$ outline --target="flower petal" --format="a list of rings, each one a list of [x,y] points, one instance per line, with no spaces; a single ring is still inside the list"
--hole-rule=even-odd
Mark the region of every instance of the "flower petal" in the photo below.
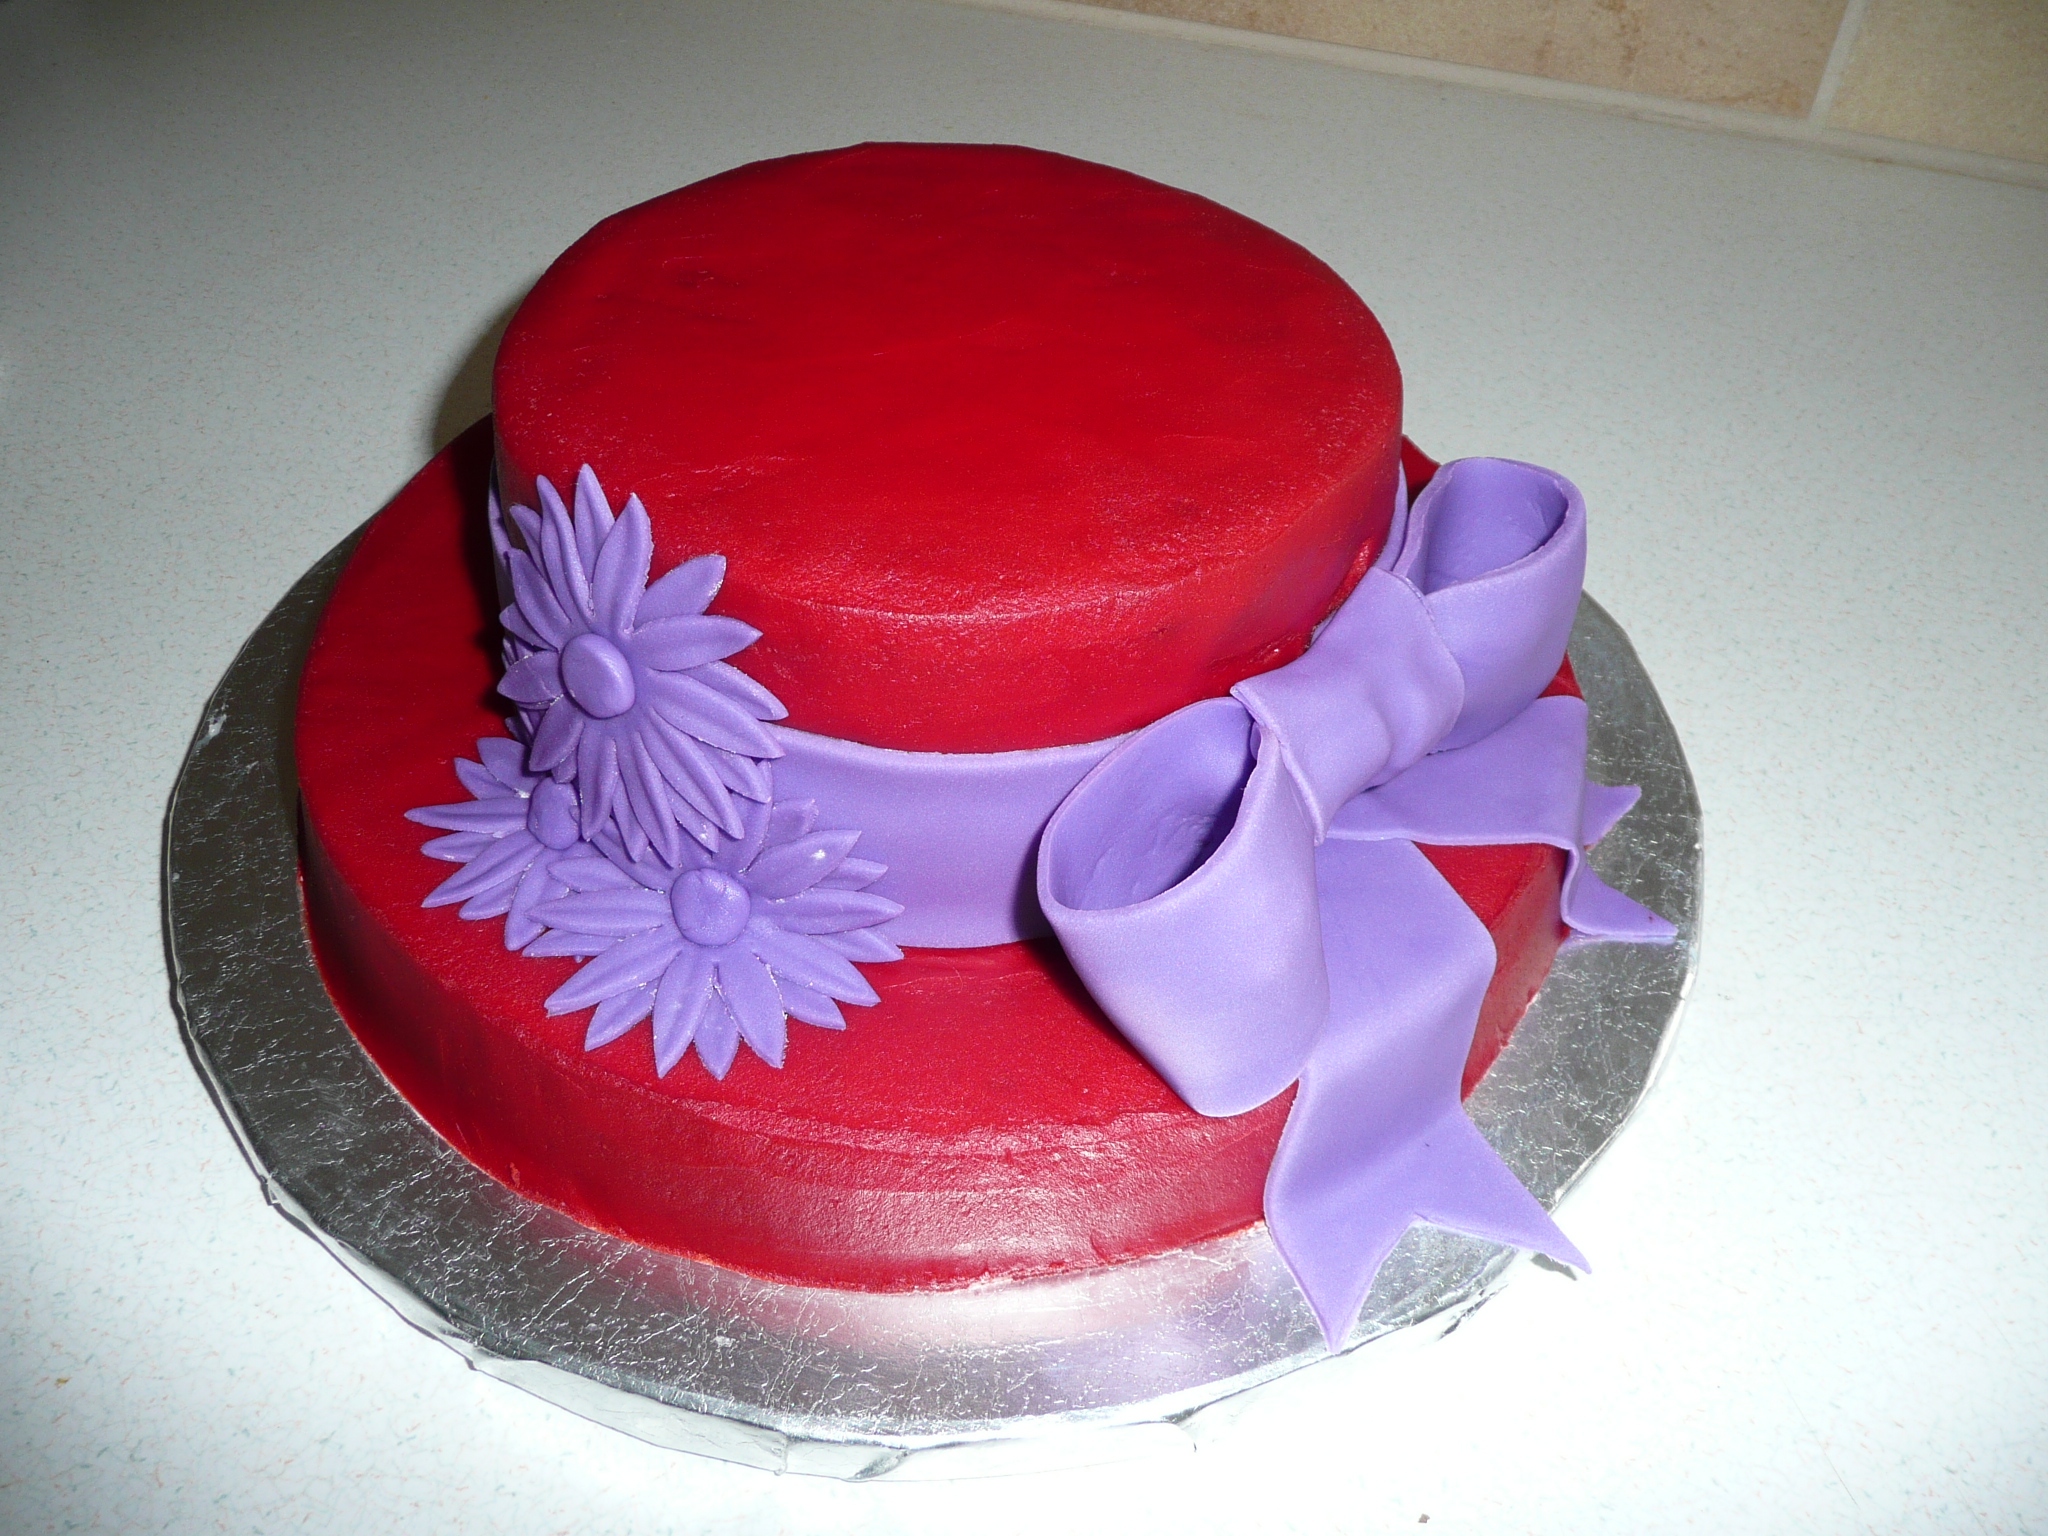
[[[612,826],[616,828],[623,847],[629,858],[637,862],[651,860],[654,856],[647,839],[645,830],[638,816],[634,814],[622,787]]]
[[[738,1024],[742,1037],[767,1064],[779,1068],[783,1063],[787,1037],[786,1016],[779,992],[767,968],[744,944],[735,943],[715,952],[714,959],[719,987]]]
[[[739,669],[722,662],[715,662],[695,670],[693,677],[726,695],[755,718],[766,720],[780,720],[786,717],[788,711],[770,691]]]
[[[629,889],[578,892],[539,903],[534,915],[551,928],[582,934],[621,938],[636,937],[668,922],[671,916],[667,897],[635,886]]]
[[[476,800],[417,808],[405,812],[405,818],[418,824],[453,832],[479,833],[496,839],[525,826],[525,800],[509,796],[488,800]]]
[[[713,851],[728,841],[717,825],[686,804],[679,808],[678,817],[679,824],[701,851]]]
[[[459,916],[468,921],[484,920],[501,916],[509,911],[516,882],[506,882],[493,889],[482,891],[463,904],[459,911]]]
[[[628,857],[616,832],[615,822],[600,834],[596,844],[606,860],[641,886],[666,895],[680,869],[697,866],[688,844],[683,845],[684,859],[674,864],[667,863],[646,851],[636,857]]]
[[[724,784],[735,793],[758,802],[766,803],[772,800],[773,781],[771,773],[763,763],[753,758],[715,748],[706,748],[712,755],[710,761]]]
[[[467,863],[496,843],[497,838],[491,834],[479,832],[455,832],[430,840],[421,846],[421,853],[436,859],[456,863]]]
[[[718,661],[749,646],[761,637],[759,631],[740,621],[720,616],[695,615],[643,623],[632,634],[630,644],[635,659],[645,666],[664,671],[683,671]]]
[[[872,926],[812,935],[817,942],[853,961],[865,963],[893,962],[903,958],[903,950]]]
[[[721,999],[707,1007],[694,1032],[694,1041],[700,1060],[715,1079],[722,1080],[727,1074],[737,1053],[739,1034],[737,1021],[729,1007]]]
[[[470,899],[505,883],[509,902],[509,885],[530,863],[541,845],[528,834],[521,830],[505,836],[441,885],[424,904],[437,906]]]
[[[550,930],[524,947],[523,953],[531,957],[571,957],[586,958],[602,954],[622,941],[608,938]]]
[[[535,776],[525,771],[526,747],[510,736],[481,738],[477,743],[478,755],[483,767],[506,788],[521,794],[530,792]]]
[[[848,857],[833,873],[820,883],[822,888],[845,890],[860,890],[870,885],[888,871],[886,865],[855,857]]]
[[[652,714],[642,738],[652,764],[698,814],[715,825],[728,836],[738,836],[742,823],[726,786],[706,760],[709,750],[693,738],[676,731]]]
[[[546,932],[546,925],[534,915],[538,905],[563,893],[559,882],[553,877],[549,852],[544,850],[520,877],[514,890],[506,916],[504,939],[507,950],[523,950]]]
[[[507,949],[523,949],[540,936],[547,926],[534,914],[538,904],[569,894],[567,888],[556,876],[554,866],[561,861],[555,851],[544,848],[520,879],[507,915],[506,944]]]
[[[512,793],[495,779],[481,763],[462,758],[455,758],[452,765],[458,779],[466,791],[476,800],[505,799]]]
[[[801,986],[785,978],[778,978],[778,986],[789,1015],[813,1026],[844,1031],[846,1022],[837,1005],[831,998]]]
[[[604,539],[614,527],[614,521],[609,502],[591,466],[586,463],[579,469],[573,495],[573,522],[578,534],[578,548],[586,569],[594,573],[597,553]]]
[[[537,485],[542,503],[542,533],[540,549],[540,567],[559,606],[578,627],[587,626],[592,611],[586,564],[580,551],[567,511],[548,480],[540,476]]]
[[[594,836],[612,814],[620,792],[620,776],[616,744],[609,733],[587,728],[578,747],[576,782],[582,810],[582,831],[586,839]]]
[[[647,588],[639,606],[638,619],[643,624],[679,617],[700,615],[721,587],[726,571],[726,562],[722,556],[713,554],[695,557],[676,566]]]
[[[631,632],[651,561],[653,549],[651,530],[645,510],[636,497],[628,501],[623,515],[615,521],[603,538],[592,571],[593,624],[615,636]],[[579,508],[585,477],[594,488],[596,482],[586,469],[579,481]],[[637,635],[628,643],[637,646]]]
[[[740,815],[741,833],[714,852],[713,863],[719,868],[732,873],[743,871],[759,852],[764,843],[769,817],[769,808],[756,802],[740,801],[734,803]]]
[[[576,1011],[616,995],[645,985],[659,976],[682,947],[683,941],[672,927],[664,927],[617,943],[590,961],[544,1001],[544,1008],[550,1016]]]
[[[658,985],[653,1013],[655,1055],[658,1075],[665,1076],[683,1057],[706,1015],[723,1009],[713,985],[713,966],[708,952],[688,945],[667,968]]]
[[[778,801],[771,804],[764,842],[771,845],[789,842],[810,832],[816,824],[818,814],[815,800]]]
[[[540,535],[540,516],[535,508],[516,504],[507,509],[510,521],[524,548],[530,551],[537,548]]]
[[[628,810],[644,836],[664,860],[673,864],[681,855],[681,835],[665,783],[648,756],[639,735],[625,737],[620,758],[622,784]]]
[[[513,603],[501,608],[499,615],[500,624],[508,632],[505,647],[505,659],[508,666],[529,650],[551,648],[535,626],[523,616],[517,604]]]
[[[475,892],[459,888],[452,891],[448,889],[468,873],[466,869],[449,876],[423,899],[421,904],[423,908],[434,908],[466,902]]]
[[[611,1042],[629,1031],[651,1012],[655,1004],[655,994],[652,986],[642,986],[607,999],[596,1007],[586,1031],[584,1049],[588,1052]]]
[[[655,889],[636,879],[634,872],[621,868],[610,859],[590,850],[571,857],[573,848],[552,864],[553,873],[568,889],[579,891],[616,890],[638,887]]]
[[[646,676],[646,697],[663,719],[708,744],[758,758],[778,758],[783,752],[752,715],[722,694],[695,680],[691,674],[675,672],[649,672]]]
[[[758,917],[750,921],[744,940],[777,977],[786,975],[798,984],[848,1003],[870,1006],[880,1001],[873,988],[846,958],[807,936],[785,932],[771,922]]]
[[[537,710],[549,705],[563,696],[559,653],[540,649],[508,669],[498,684],[498,692],[515,703]]]
[[[568,761],[578,748],[583,734],[585,716],[567,697],[558,699],[546,709],[535,732],[529,755],[530,767],[537,773],[547,773]]]
[[[746,869],[746,883],[754,893],[771,901],[791,897],[809,889],[837,869],[859,839],[860,833],[841,829],[811,833],[783,844],[764,848]]]
[[[508,554],[506,565],[514,597],[514,605],[528,626],[548,647],[557,649],[587,626],[581,617],[568,613],[550,582],[547,573],[534,557],[518,550]]]
[[[846,891],[820,886],[786,900],[775,902],[766,909],[780,925],[792,932],[815,935],[869,927],[890,921],[902,913],[901,905],[884,897],[864,891]]]

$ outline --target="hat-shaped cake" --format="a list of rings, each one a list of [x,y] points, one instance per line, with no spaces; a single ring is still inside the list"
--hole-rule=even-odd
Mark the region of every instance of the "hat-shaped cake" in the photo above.
[[[627,1239],[796,1284],[892,1290],[1044,1275],[1150,1254],[1266,1220],[1334,1344],[1347,1333],[1379,1262],[1415,1219],[1580,1260],[1458,1107],[1537,989],[1565,932],[1654,939],[1670,928],[1598,882],[1581,857],[1631,798],[1584,782],[1585,713],[1563,655],[1584,564],[1584,510],[1568,482],[1526,464],[1404,458],[1398,369],[1374,316],[1331,269],[1278,234],[1206,200],[1111,169],[1033,150],[984,146],[874,145],[749,165],[612,216],[567,250],[521,304],[497,356],[493,418],[450,446],[372,523],[336,588],[306,666],[297,735],[309,925],[333,997],[360,1040],[415,1109],[474,1163],[528,1196]]]

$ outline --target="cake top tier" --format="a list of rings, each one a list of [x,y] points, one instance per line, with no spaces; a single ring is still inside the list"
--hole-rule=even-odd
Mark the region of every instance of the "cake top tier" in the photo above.
[[[1094,740],[1128,730],[1292,658],[1379,548],[1390,514],[1399,449],[1400,375],[1375,318],[1334,272],[1291,241],[1210,201],[1097,164],[996,145],[867,145],[745,166],[602,221],[552,265],[520,308],[501,346],[494,382],[501,492],[530,505],[538,475],[565,491],[588,462],[615,503],[637,493],[653,518],[656,573],[700,553],[727,556],[728,581],[712,609],[752,623],[764,637],[733,660],[780,696],[797,728],[884,746],[933,751],[996,751]]]

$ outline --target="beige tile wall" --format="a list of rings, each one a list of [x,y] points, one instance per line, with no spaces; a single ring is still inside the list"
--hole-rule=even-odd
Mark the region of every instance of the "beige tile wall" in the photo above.
[[[1087,0],[1102,7],[1355,47],[1663,98],[1810,120],[1814,126],[2048,165],[2048,0],[1478,0]]]
[[[1833,127],[2035,162],[2048,162],[2048,0],[1872,0],[1854,43],[1827,121]]]
[[[1794,115],[1806,113],[1820,81],[1847,0],[1095,0],[1111,7],[1606,87]]]

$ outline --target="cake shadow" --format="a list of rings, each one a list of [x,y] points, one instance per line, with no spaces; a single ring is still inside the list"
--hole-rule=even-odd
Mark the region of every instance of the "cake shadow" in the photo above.
[[[492,375],[498,348],[525,295],[524,289],[513,299],[497,310],[441,385],[438,402],[424,433],[424,446],[429,455],[438,454],[479,419],[490,413]]]

